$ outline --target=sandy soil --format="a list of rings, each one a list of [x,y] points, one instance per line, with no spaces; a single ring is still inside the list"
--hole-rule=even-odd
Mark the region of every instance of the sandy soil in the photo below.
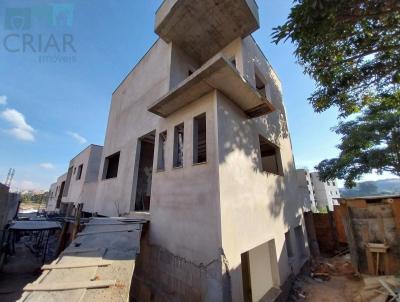
[[[295,282],[295,287],[306,296],[304,299],[297,299],[297,301],[318,302],[352,302],[354,298],[364,285],[364,284],[361,278],[355,275],[354,270],[350,263],[349,255],[345,255],[345,256],[333,258],[321,258],[318,263],[311,268],[312,273],[321,273],[326,275],[325,279],[317,277],[310,272],[300,275]]]

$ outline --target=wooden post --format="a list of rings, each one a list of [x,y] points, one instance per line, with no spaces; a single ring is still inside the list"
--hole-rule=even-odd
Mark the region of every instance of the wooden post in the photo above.
[[[82,202],[81,204],[78,204],[78,208],[77,206],[75,214],[75,219],[73,228],[71,237],[71,241],[75,239],[78,232],[79,232],[80,222],[83,206]]]
[[[357,244],[354,237],[353,226],[352,228],[351,208],[347,205],[347,201],[346,204],[345,216],[343,220],[344,225],[348,241],[349,248],[351,256],[351,261],[354,268],[358,273],[359,271],[359,266],[358,262],[359,262],[357,250]]]

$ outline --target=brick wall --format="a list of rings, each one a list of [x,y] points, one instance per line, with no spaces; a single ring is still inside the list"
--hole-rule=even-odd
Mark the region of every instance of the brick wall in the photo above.
[[[141,245],[141,249],[136,262],[131,292],[134,301],[144,302],[153,301],[193,301],[191,302],[215,300],[216,301],[222,301],[222,263],[221,259],[217,259],[206,265],[197,265],[189,261],[171,253],[161,247],[149,244],[148,240],[147,231],[142,235]]]

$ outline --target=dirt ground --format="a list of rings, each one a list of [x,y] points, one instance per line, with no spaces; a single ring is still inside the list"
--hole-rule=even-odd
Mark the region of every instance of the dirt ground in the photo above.
[[[41,272],[42,260],[42,256],[36,256],[23,244],[29,241],[24,236],[20,241],[15,244],[15,254],[7,257],[7,261],[4,265],[2,270],[0,273],[0,302],[13,302],[18,300],[22,295],[24,286],[32,282],[37,279]],[[51,261],[54,257],[54,252],[56,241],[53,236],[49,242],[49,246],[47,262]]]
[[[356,275],[350,263],[349,255],[332,258],[321,258],[318,262],[313,264],[311,270],[299,275],[294,284],[295,293],[292,297],[291,301],[324,302],[352,302],[357,294],[364,284],[361,278]]]

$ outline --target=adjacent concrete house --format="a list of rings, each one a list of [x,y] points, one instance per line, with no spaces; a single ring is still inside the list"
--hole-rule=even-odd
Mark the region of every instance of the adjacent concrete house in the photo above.
[[[47,201],[46,211],[49,212],[56,212],[60,211],[61,203],[65,186],[67,176],[67,172],[59,177],[55,183],[51,184],[49,192],[48,203]]]
[[[183,300],[223,301],[255,301],[275,297],[291,273],[298,271],[308,256],[308,251],[302,216],[302,206],[298,196],[297,179],[279,79],[251,35],[259,26],[257,5],[254,0],[198,1],[175,0],[163,2],[156,14],[156,32],[160,37],[113,93],[101,163],[94,211],[107,216],[126,215],[135,212],[149,212],[151,217],[150,227],[145,237],[146,244],[141,251],[133,285],[136,299],[146,301],[146,293]]]
[[[94,212],[94,203],[98,182],[99,169],[103,146],[93,145],[90,145],[73,158],[70,162],[61,201],[64,204],[75,204],[73,205],[83,204],[83,212]]]
[[[313,189],[313,191],[315,197],[315,201],[318,208],[327,208],[331,211],[335,210],[334,209],[333,205],[339,205],[338,200],[340,198],[340,194],[339,189],[337,185],[337,181],[330,181],[324,182],[320,180],[318,172],[310,172]]]

